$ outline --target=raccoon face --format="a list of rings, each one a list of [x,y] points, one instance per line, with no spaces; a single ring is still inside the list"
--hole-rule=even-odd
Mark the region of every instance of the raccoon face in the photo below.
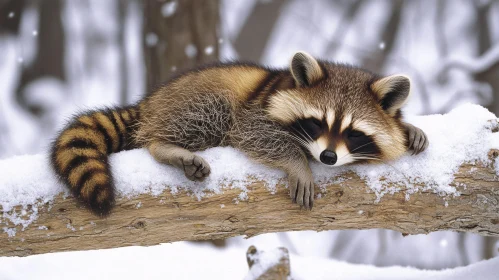
[[[406,150],[406,137],[400,120],[401,116],[400,109],[408,98],[410,90],[410,81],[406,76],[396,75],[382,78],[363,70],[348,66],[324,62],[319,62],[306,53],[299,52],[294,55],[291,64],[291,73],[295,80],[297,87],[293,89],[277,92],[270,97],[267,109],[269,117],[286,127],[293,133],[309,155],[321,163],[331,166],[339,166],[355,162],[372,162],[400,157]]]

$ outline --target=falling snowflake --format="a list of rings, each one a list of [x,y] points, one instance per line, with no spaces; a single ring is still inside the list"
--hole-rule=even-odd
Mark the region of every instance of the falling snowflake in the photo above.
[[[439,244],[440,246],[444,248],[447,247],[448,243],[449,242],[445,239],[442,239]]]
[[[36,30],[35,29],[32,33],[33,36],[37,36],[38,35],[38,31]]]
[[[12,18],[16,15],[15,14],[14,12],[10,12],[8,15],[8,18]]]
[[[191,44],[187,45],[185,49],[185,53],[189,58],[193,58],[197,55],[198,51],[195,45]]]
[[[172,0],[174,1],[170,1],[162,5],[161,9],[161,13],[164,17],[168,17],[172,16],[175,12],[177,8],[178,4],[176,0]]]
[[[148,47],[156,46],[158,42],[158,37],[155,33],[151,32],[149,33],[147,33],[145,40]]]
[[[384,50],[386,46],[385,43],[386,42],[380,42],[378,46],[380,50]]]
[[[23,57],[18,57],[17,61],[19,62],[17,63],[23,63],[24,61]]]
[[[172,66],[171,69],[172,72],[174,72],[178,69],[177,68],[176,66]]]
[[[218,41],[219,44],[222,44],[224,42],[223,38],[220,38]]]
[[[206,55],[210,55],[213,54],[214,50],[214,47],[212,46],[207,46],[204,50],[204,51]]]

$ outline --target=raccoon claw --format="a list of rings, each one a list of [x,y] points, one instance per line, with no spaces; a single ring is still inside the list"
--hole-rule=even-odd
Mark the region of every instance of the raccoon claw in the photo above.
[[[424,151],[427,148],[429,144],[428,138],[427,136],[421,129],[410,124],[405,124],[406,129],[408,138],[408,146],[409,150],[413,150],[412,155],[417,155]]]
[[[195,155],[191,156],[193,157],[184,158],[182,161],[184,172],[186,177],[191,180],[196,181],[203,181],[210,174],[211,170],[209,165],[202,157]]]
[[[288,182],[290,191],[290,195],[293,203],[296,203],[301,206],[311,210],[313,206],[314,196],[314,184],[312,175],[309,171],[310,174],[288,174]]]

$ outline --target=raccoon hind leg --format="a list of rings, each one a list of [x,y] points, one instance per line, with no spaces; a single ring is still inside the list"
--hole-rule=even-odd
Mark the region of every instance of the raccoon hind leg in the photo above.
[[[194,181],[202,181],[209,175],[211,170],[209,164],[201,157],[179,146],[172,144],[158,142],[154,142],[147,148],[156,161],[163,163],[172,165],[183,170],[187,178]]]

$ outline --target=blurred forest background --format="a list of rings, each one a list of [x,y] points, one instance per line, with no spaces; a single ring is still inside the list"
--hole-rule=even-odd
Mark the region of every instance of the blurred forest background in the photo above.
[[[0,0],[0,159],[21,154],[44,152],[55,133],[73,113],[93,107],[130,104],[138,100],[177,72],[204,63],[219,60],[250,60],[277,67],[285,67],[294,51],[304,50],[318,57],[358,65],[381,74],[404,73],[413,78],[413,95],[406,111],[411,114],[445,113],[462,102],[478,103],[499,115],[499,1],[486,0],[394,1],[330,0],[143,0]],[[409,265],[426,268],[442,268],[462,265],[498,255],[497,239],[445,232],[402,238],[399,233],[381,230],[319,233],[305,232],[273,235],[269,240],[278,240],[295,253],[326,256],[357,263],[370,263],[378,265]],[[240,244],[243,239],[232,239],[220,245]]]

